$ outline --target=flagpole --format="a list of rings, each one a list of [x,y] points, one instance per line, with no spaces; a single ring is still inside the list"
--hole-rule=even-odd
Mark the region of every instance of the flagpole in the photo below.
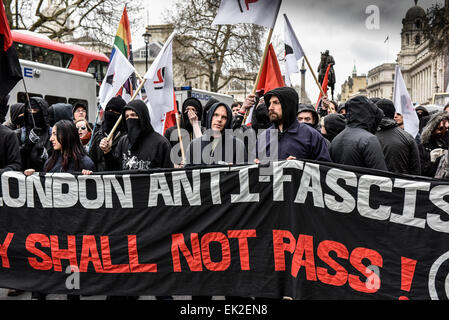
[[[326,95],[323,90],[321,85],[320,85],[318,80],[314,72],[306,55],[304,53],[304,58],[310,70],[317,85],[318,86],[323,97],[326,96]]]
[[[268,53],[269,47],[269,45],[271,41],[273,30],[273,28],[270,28],[266,42],[262,58],[260,64],[257,77],[253,87],[252,94],[255,95],[257,90],[257,89],[260,79],[264,63]],[[243,124],[245,124],[247,116],[248,116],[249,111],[248,109],[245,113],[242,123]]]
[[[116,123],[111,131],[108,136],[107,139],[109,141],[112,139],[113,135],[118,127],[122,119],[122,115],[121,114]],[[134,100],[135,99],[137,95],[143,87],[146,81],[146,77],[141,83],[134,93],[130,100],[130,102]]]
[[[185,154],[184,147],[183,145],[181,132],[180,127],[180,121],[179,117],[181,116],[177,113],[176,114],[176,120],[178,135],[180,146],[183,162],[184,165],[185,163]]]

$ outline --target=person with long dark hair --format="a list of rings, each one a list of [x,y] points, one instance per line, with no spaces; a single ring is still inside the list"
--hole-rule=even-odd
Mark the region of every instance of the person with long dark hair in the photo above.
[[[95,166],[91,159],[88,156],[82,144],[75,124],[69,120],[60,120],[53,126],[50,138],[53,148],[52,154],[45,163],[42,170],[49,173],[68,172],[81,172],[84,174],[89,174],[95,171]],[[32,300],[45,300],[47,294],[36,292],[32,292]],[[68,295],[67,299],[74,300],[79,300],[79,296],[75,295]],[[28,169],[23,173],[26,175],[30,175],[34,173],[35,169]]]

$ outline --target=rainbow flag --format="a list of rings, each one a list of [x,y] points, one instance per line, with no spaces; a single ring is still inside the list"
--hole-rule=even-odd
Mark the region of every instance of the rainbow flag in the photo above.
[[[114,48],[111,54],[111,59],[114,54],[116,49],[117,48],[130,62],[134,67],[132,48],[130,25],[127,13],[126,6],[125,6],[118,28],[114,41]],[[125,89],[121,94],[126,101],[130,99],[137,87],[136,80],[136,76],[134,72],[122,87]]]

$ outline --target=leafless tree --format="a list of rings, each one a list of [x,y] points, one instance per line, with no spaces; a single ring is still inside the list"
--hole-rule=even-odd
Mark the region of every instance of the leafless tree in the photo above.
[[[251,24],[225,25],[212,25],[218,9],[220,2],[215,0],[183,0],[176,3],[174,8],[165,12],[164,17],[166,23],[173,24],[177,34],[174,46],[174,59],[183,71],[185,81],[202,77],[208,78],[211,91],[217,92],[228,84],[232,79],[249,80],[254,80],[258,70],[262,53],[261,42],[265,43],[267,33],[265,28]],[[231,72],[236,69],[244,70],[247,72]]]
[[[88,36],[102,43],[111,44],[116,33],[118,24],[122,15],[123,8],[126,4],[131,26],[135,26],[140,18],[139,12],[143,9],[142,0],[125,1],[103,0],[41,0],[37,1],[33,0],[3,0],[11,29],[23,29],[47,34],[50,39],[61,40],[68,36],[72,36],[76,34],[84,36]]]

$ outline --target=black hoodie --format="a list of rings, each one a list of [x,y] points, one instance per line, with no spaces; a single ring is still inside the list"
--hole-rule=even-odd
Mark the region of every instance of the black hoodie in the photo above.
[[[385,161],[380,143],[375,134],[379,124],[383,117],[383,112],[374,103],[364,96],[358,96],[346,102],[346,111],[347,125],[345,129],[333,139],[330,149],[330,153],[333,160],[338,163],[368,168],[378,169],[388,171]]]
[[[304,112],[311,112],[313,117],[313,124],[308,124],[310,125],[314,128],[318,130],[320,130],[320,122],[319,120],[320,118],[318,113],[315,109],[313,105],[307,104],[299,104],[297,113],[299,116],[299,113]]]
[[[60,120],[73,120],[72,106],[71,104],[61,103],[57,103],[52,105],[49,107],[49,122],[50,126],[52,126],[57,122]]]
[[[204,132],[205,128],[201,126],[203,113],[203,108],[201,102],[197,99],[192,97],[185,100],[181,108],[181,115],[180,128],[184,130],[180,133],[184,133],[181,138],[185,149],[194,138],[193,129],[188,116],[185,112],[187,107],[191,106],[195,107],[201,131]],[[167,138],[173,147],[178,144],[179,140],[177,129],[177,124],[167,129],[164,134],[164,137]]]
[[[169,141],[158,133],[154,131],[146,104],[140,100],[134,100],[125,106],[122,113],[123,128],[127,133],[129,129],[125,117],[126,110],[132,110],[139,116],[139,124],[141,129],[139,137],[132,146],[126,134],[118,141],[117,146],[113,151],[105,155],[106,166],[106,170],[110,171],[125,170],[146,170],[156,168],[172,168],[173,165],[170,159],[170,155],[171,147]]]
[[[222,161],[228,163],[239,164],[247,162],[247,153],[243,142],[225,130],[230,130],[232,126],[232,111],[229,106],[224,103],[217,102],[212,105],[207,113],[206,128],[207,130],[203,136],[192,141],[189,146],[186,153],[186,165],[214,164],[218,164]],[[227,121],[221,133],[221,138],[217,145],[214,147],[213,141],[218,138],[213,137],[211,126],[213,117],[215,110],[220,107],[225,107],[227,112]]]
[[[37,173],[42,171],[45,162],[51,154],[52,150],[52,145],[49,140],[50,136],[50,129],[48,115],[48,104],[44,99],[37,97],[30,97],[30,101],[32,108],[40,109],[41,110],[33,115],[36,123],[37,128],[34,128],[31,112],[28,102],[26,102],[24,115],[25,119],[25,127],[21,129],[25,131],[24,141],[21,141],[21,146],[20,148],[22,160],[23,170],[30,169],[35,169]],[[39,142],[33,143],[30,139],[30,133],[32,129],[39,137]]]
[[[297,108],[299,101],[299,97],[297,93],[293,88],[289,87],[280,87],[270,91],[264,95],[265,104],[269,109],[270,104],[270,100],[272,96],[276,96],[279,100],[281,104],[282,108],[282,122],[284,131],[288,129],[297,119]]]

